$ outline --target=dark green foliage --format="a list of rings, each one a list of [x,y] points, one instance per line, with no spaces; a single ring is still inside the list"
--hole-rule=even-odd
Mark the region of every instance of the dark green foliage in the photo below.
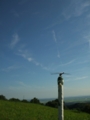
[[[64,101],[64,109],[68,109],[68,107]]]
[[[71,109],[76,109],[76,110],[85,112],[90,113],[90,103],[76,103],[72,105],[69,105],[68,108]]]
[[[25,99],[24,99],[20,102],[29,103],[26,99]]]
[[[86,104],[83,109],[82,111],[89,113],[90,113],[90,104]]]
[[[55,99],[55,100],[47,102],[45,105],[48,106],[55,108],[58,108],[58,99]],[[64,101],[64,109],[68,109],[68,107],[65,103]]]
[[[84,103],[76,103],[68,106],[69,109],[73,109],[82,110],[84,107]]]
[[[40,105],[44,105],[44,103],[40,103]]]
[[[52,101],[50,101],[45,104],[46,106],[55,107],[53,108],[58,108],[58,99]]]
[[[7,100],[5,96],[1,95],[0,96],[0,100]]]
[[[17,98],[13,98],[9,99],[9,101],[19,102],[21,101]]]
[[[40,104],[40,102],[37,98],[33,98],[33,100],[32,98],[30,102],[33,103]]]

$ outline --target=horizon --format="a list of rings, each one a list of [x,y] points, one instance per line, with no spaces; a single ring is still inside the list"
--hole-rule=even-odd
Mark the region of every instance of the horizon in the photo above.
[[[22,100],[26,99],[24,100],[30,100],[34,98],[36,98],[40,100],[53,99],[51,100],[56,99],[58,99],[58,95],[57,97],[51,98],[40,98],[36,97],[30,98],[21,98],[21,99],[13,97],[13,98],[17,99]],[[77,98],[82,98],[89,97],[90,99],[90,95],[83,95],[81,96],[66,96],[62,99],[64,99]],[[12,98],[6,98],[6,96],[4,97],[8,100]],[[4,96],[4,95],[3,94],[3,96]]]
[[[0,59],[0,94],[6,95],[6,98],[13,98],[13,97],[21,99],[24,95],[25,99],[29,97],[34,98],[35,95],[37,99],[38,98],[58,97],[57,81],[58,75],[51,75],[51,73],[62,72],[70,73],[70,75],[63,75],[64,83],[64,96],[74,96],[85,95],[89,94],[90,88],[90,0],[67,0],[63,0],[65,1],[59,0],[38,0],[40,1],[34,0],[16,0],[14,1],[7,0],[3,1],[0,1]]]

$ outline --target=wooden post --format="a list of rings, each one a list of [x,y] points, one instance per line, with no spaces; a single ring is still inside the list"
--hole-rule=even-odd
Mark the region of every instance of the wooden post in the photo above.
[[[60,120],[64,120],[64,107],[63,94],[63,79],[60,75],[58,78],[58,119]]]

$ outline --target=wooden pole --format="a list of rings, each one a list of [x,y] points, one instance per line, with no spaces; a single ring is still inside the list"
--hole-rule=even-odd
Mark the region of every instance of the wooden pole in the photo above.
[[[60,75],[58,78],[58,119],[60,120],[64,120],[64,107],[63,94],[63,79]]]

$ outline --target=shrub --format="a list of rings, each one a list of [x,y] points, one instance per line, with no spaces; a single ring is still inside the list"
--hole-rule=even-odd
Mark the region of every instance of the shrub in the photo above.
[[[25,99],[24,98],[21,102],[27,103],[29,102]]]
[[[1,95],[0,96],[0,100],[7,100],[5,96]]]
[[[12,101],[17,102],[21,101],[19,99],[15,98],[11,98],[8,100]]]
[[[32,98],[30,102],[33,103],[40,104],[40,102],[37,98],[33,98],[33,100]]]

